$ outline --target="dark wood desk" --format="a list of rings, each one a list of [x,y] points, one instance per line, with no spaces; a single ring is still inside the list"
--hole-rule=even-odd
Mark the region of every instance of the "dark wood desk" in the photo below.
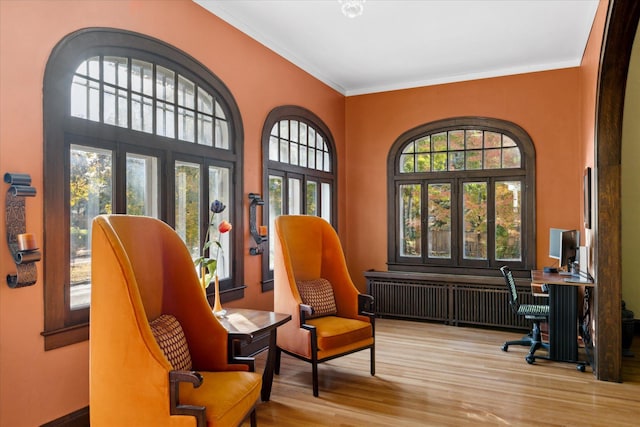
[[[533,294],[537,296],[548,296],[550,309],[549,324],[549,341],[550,347],[549,356],[551,360],[581,363],[578,357],[578,322],[581,317],[578,312],[578,287],[592,288],[596,285],[592,281],[582,282],[569,282],[564,280],[572,276],[555,273],[545,273],[539,270],[533,270],[531,284]],[[548,294],[541,293],[541,284],[548,284]],[[586,298],[587,302],[589,296],[587,291]]]
[[[232,344],[232,356],[254,356],[267,349],[268,351],[267,359],[263,373],[263,380],[261,394],[262,401],[269,401],[272,386],[275,363],[277,328],[291,319],[291,315],[259,310],[235,308],[228,308],[225,317],[218,319],[227,330]],[[242,344],[248,334],[251,338],[247,346],[243,348]],[[251,346],[253,342],[257,346]]]

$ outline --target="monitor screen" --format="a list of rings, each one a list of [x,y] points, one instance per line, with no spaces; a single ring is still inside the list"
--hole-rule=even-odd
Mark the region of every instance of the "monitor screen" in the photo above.
[[[555,259],[560,260],[561,256],[562,246],[562,233],[567,230],[552,228],[550,228],[549,247],[549,257]]]
[[[579,251],[580,239],[580,235],[579,231],[575,230],[569,230],[561,232],[561,249],[560,266],[569,266],[572,262],[577,261]]]

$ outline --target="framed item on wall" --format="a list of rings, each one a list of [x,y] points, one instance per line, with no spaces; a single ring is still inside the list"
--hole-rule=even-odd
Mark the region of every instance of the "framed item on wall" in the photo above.
[[[592,198],[591,194],[591,168],[587,167],[584,172],[583,182],[584,200],[584,225],[585,229],[591,229],[591,202]]]

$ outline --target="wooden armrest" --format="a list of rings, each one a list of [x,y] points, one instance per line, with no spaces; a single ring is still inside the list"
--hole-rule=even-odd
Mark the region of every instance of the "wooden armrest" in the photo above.
[[[206,410],[204,406],[186,405],[181,405],[179,402],[179,384],[182,382],[187,382],[193,384],[194,388],[198,388],[203,382],[203,378],[200,373],[193,371],[187,371],[171,370],[169,374],[170,402],[170,415],[190,415],[195,417],[197,422],[197,427],[206,427],[207,423],[206,418]]]
[[[305,325],[306,321],[306,317],[314,314],[314,310],[312,306],[305,304],[301,304],[299,305],[300,313],[300,325],[301,329]]]
[[[358,313],[364,315],[371,317],[375,316],[375,300],[373,296],[366,294],[358,294]]]
[[[241,342],[251,343],[254,338],[252,334],[240,333],[228,333],[228,364],[243,364],[248,366],[250,372],[255,372],[255,359],[252,357],[247,357],[239,356],[241,353]]]

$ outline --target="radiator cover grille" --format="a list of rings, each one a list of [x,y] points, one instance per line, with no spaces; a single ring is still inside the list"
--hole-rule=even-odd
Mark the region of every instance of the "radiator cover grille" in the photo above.
[[[466,283],[465,276],[456,276],[452,275],[445,280],[438,280],[395,277],[391,274],[373,274],[368,272],[365,276],[367,277],[367,292],[376,299],[376,314],[382,316],[412,319],[441,321],[453,325],[477,325],[515,329],[529,330],[530,325],[527,320],[514,314],[509,305],[506,285],[497,284],[495,278],[488,278],[486,283]],[[519,301],[523,304],[541,303],[532,296],[529,285],[518,285]]]

